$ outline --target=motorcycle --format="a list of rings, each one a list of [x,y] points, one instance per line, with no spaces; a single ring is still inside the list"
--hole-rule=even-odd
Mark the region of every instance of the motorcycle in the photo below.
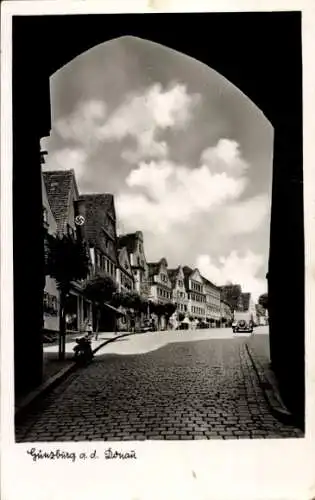
[[[76,362],[84,364],[89,362],[93,360],[94,355],[91,346],[91,341],[86,337],[81,337],[83,338],[78,338],[76,339],[76,343],[77,345],[73,348],[74,354],[74,359]]]

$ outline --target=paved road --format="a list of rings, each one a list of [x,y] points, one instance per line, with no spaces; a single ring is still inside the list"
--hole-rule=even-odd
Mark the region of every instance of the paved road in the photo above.
[[[174,440],[209,439],[269,438],[295,437],[300,435],[299,430],[282,425],[270,414],[244,346],[244,337],[233,337],[230,328],[209,330],[151,333],[122,338],[100,350],[91,365],[75,372],[40,403],[16,430],[16,438],[18,442],[55,441],[110,441],[156,439]],[[267,331],[262,328],[257,328],[257,334]]]

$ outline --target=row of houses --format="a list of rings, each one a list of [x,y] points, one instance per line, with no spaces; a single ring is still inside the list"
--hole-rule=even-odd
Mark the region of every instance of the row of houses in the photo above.
[[[44,228],[47,234],[54,236],[67,234],[75,238],[79,234],[81,239],[87,243],[91,265],[89,278],[93,275],[110,276],[116,283],[119,292],[134,291],[148,301],[163,304],[171,302],[176,304],[175,319],[179,322],[185,318],[213,326],[230,325],[233,317],[233,308],[229,301],[225,300],[222,289],[201,275],[200,270],[181,265],[169,269],[167,259],[163,257],[157,262],[148,262],[145,255],[143,234],[140,230],[130,234],[117,235],[116,216],[113,194],[82,194],[80,196],[73,169],[66,171],[48,171],[42,173],[43,211]],[[93,304],[84,296],[84,282],[74,282],[67,303],[67,329],[77,331],[81,330],[88,320],[95,321]],[[59,301],[57,285],[53,278],[47,275],[44,296],[44,328],[50,330],[59,330],[58,313]],[[108,323],[103,328],[111,328],[112,324]],[[123,317],[119,326],[124,327]],[[111,307],[111,313],[116,309]]]

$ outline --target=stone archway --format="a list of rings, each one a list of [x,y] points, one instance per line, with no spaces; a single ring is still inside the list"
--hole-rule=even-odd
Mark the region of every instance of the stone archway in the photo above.
[[[41,339],[43,271],[43,256],[41,224],[42,211],[39,139],[48,135],[51,127],[49,85],[49,76],[76,56],[101,42],[128,34],[151,40],[196,58],[217,71],[239,88],[261,109],[272,124],[275,131],[271,230],[268,281],[269,281],[271,350],[273,365],[280,381],[287,404],[300,415],[304,415],[304,261],[303,200],[301,73],[301,13],[280,13],[237,14],[237,24],[234,14],[165,14],[145,15],[77,16],[14,17],[13,22],[13,189],[14,239],[15,373],[16,389],[39,385],[41,378]],[[295,314],[284,328],[282,312],[288,307],[284,289],[294,292]],[[228,32],[234,45],[223,43],[222,38]],[[189,32],[195,32],[193,41],[187,37],[186,21],[189,21]],[[24,224],[26,206],[28,213],[28,226]],[[250,56],[254,47],[256,56]]]

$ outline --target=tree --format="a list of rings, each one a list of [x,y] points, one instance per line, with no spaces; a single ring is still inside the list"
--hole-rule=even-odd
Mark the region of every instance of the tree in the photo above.
[[[84,290],[86,297],[90,299],[96,306],[96,336],[98,335],[101,310],[104,304],[111,301],[116,291],[116,285],[114,281],[110,276],[106,275],[102,275],[98,274],[87,281]]]
[[[262,306],[265,310],[268,310],[268,295],[269,294],[265,293],[259,296],[258,304]]]
[[[89,270],[89,259],[87,249],[82,242],[67,235],[54,237],[50,236],[47,238],[46,261],[46,274],[55,279],[59,290],[60,299],[59,316],[59,359],[64,359],[65,355],[66,322],[65,317],[66,304],[73,281],[85,279]]]
[[[178,318],[180,322],[184,320],[185,316],[184,313],[180,312],[178,316]]]
[[[154,305],[154,312],[158,318],[158,329],[160,328],[160,324],[162,316],[165,314],[165,305],[161,303],[157,303],[155,304]]]
[[[228,283],[228,284],[221,287],[221,299],[224,300],[229,303],[233,311],[237,309],[238,305],[239,299],[242,293],[242,290],[240,285],[235,285],[231,283]]]
[[[171,302],[169,302],[164,305],[164,312],[166,319],[168,325],[169,321],[170,318],[176,310],[177,306],[177,305]]]

